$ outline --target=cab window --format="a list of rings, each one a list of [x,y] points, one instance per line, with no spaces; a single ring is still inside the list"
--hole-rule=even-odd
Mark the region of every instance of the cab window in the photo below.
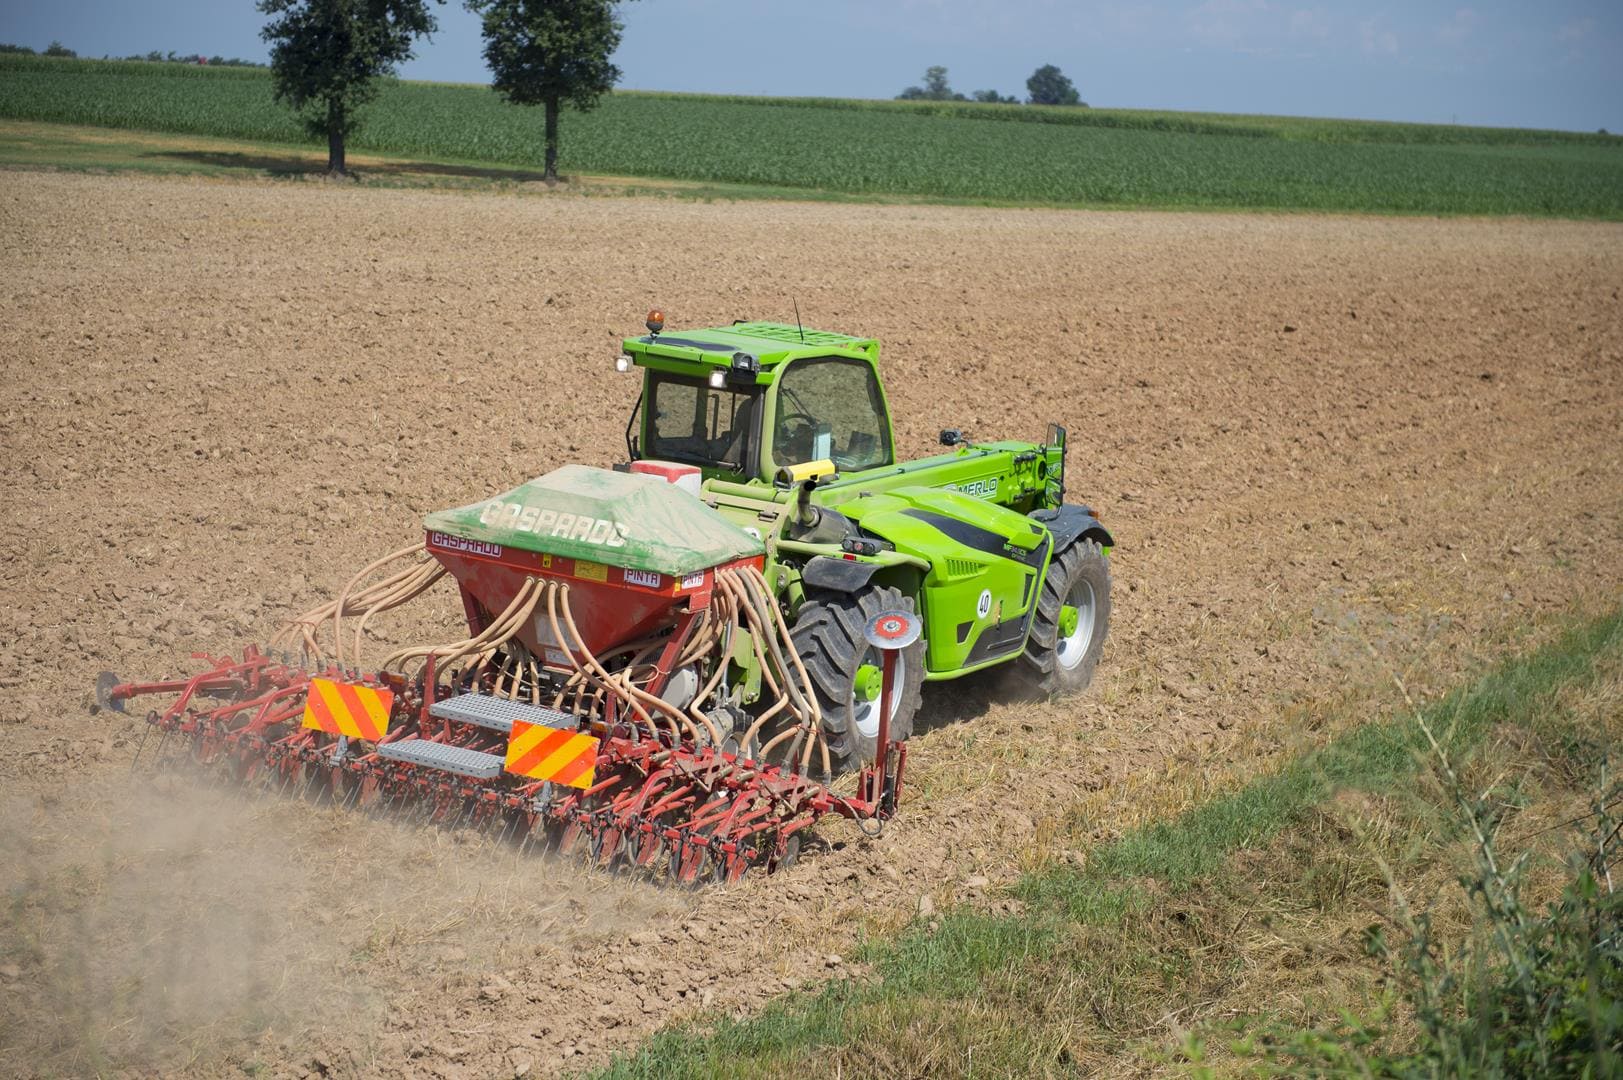
[[[792,361],[777,379],[777,401],[772,454],[776,465],[783,466],[830,458],[840,472],[857,471],[889,464],[893,461],[890,432],[877,375],[871,364],[857,359],[828,357]]]
[[[651,380],[649,438],[645,456],[741,472],[751,471],[757,412],[761,392],[753,388],[713,388],[703,381],[660,373]]]

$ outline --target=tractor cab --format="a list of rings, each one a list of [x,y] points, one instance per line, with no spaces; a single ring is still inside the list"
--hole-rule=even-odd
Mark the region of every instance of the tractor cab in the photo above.
[[[776,323],[738,322],[726,327],[663,335],[664,317],[657,311],[649,313],[647,336],[624,340],[617,370],[644,369],[643,390],[626,430],[630,458],[669,461],[699,467],[705,479],[770,481],[786,469],[827,460],[843,475],[894,464],[894,438],[890,415],[877,367],[878,341]]]

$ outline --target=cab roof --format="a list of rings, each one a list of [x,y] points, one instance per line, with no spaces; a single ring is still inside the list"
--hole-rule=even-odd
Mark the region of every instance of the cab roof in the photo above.
[[[834,351],[861,354],[872,360],[877,358],[879,344],[877,340],[777,323],[740,321],[726,327],[675,331],[624,339],[623,346],[627,353],[727,365],[736,352],[754,355],[764,369],[792,359],[809,356],[825,356]]]

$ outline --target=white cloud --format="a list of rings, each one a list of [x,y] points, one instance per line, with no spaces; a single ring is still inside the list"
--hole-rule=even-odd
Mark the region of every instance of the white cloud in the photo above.
[[[1290,36],[1297,38],[1309,38],[1319,40],[1327,39],[1331,32],[1330,16],[1324,7],[1298,9],[1291,12],[1288,23]]]
[[[1206,0],[1187,14],[1186,23],[1190,34],[1207,45],[1230,47],[1238,46],[1243,40],[1254,36],[1258,17],[1267,13],[1269,6],[1266,0]]]
[[[1476,11],[1470,8],[1460,8],[1455,11],[1454,15],[1437,30],[1437,37],[1443,43],[1449,45],[1459,45],[1472,35],[1480,20]]]
[[[1563,43],[1576,45],[1582,43],[1593,34],[1596,28],[1596,21],[1592,18],[1586,17],[1581,19],[1571,20],[1561,25],[1557,32],[1557,40]]]
[[[1365,54],[1378,55],[1396,55],[1400,48],[1398,38],[1394,32],[1383,27],[1379,19],[1367,19],[1358,24],[1361,46]]]

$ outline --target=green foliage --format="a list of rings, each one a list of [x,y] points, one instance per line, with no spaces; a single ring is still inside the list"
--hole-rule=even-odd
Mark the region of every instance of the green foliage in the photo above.
[[[467,7],[480,15],[485,42],[484,56],[493,74],[493,87],[509,102],[521,105],[542,105],[546,109],[544,159],[547,180],[556,179],[558,110],[564,102],[583,112],[595,107],[602,96],[611,90],[622,72],[609,60],[620,44],[624,28],[615,11],[615,0],[467,0]]]
[[[0,43],[0,55],[18,55],[31,56],[35,55],[35,51],[32,47],[11,44],[7,43]]]
[[[624,26],[615,13],[615,0],[468,0],[468,7],[481,16],[485,41],[484,55],[493,73],[493,87],[512,103],[526,105],[565,102],[582,111],[591,110],[618,80],[622,72],[609,60],[621,41]]]
[[[271,45],[271,69],[275,98],[301,113],[309,133],[327,139],[334,155],[329,167],[343,172],[343,143],[357,125],[357,111],[376,95],[376,79],[393,73],[397,64],[411,57],[414,37],[434,32],[437,24],[424,0],[258,0],[258,10],[272,18],[261,34]]]
[[[239,58],[226,58],[219,55],[204,57],[199,54],[178,53],[174,50],[170,50],[166,53],[159,50],[152,50],[146,53],[127,56],[123,60],[156,63],[204,64],[216,67],[226,66],[237,67],[268,68],[268,64]]]
[[[1030,104],[1057,106],[1085,106],[1070,79],[1055,65],[1049,64],[1037,68],[1027,81]]]
[[[1461,949],[1434,931],[1431,913],[1399,909],[1400,940],[1393,944],[1379,925],[1368,933],[1370,952],[1386,961],[1420,1033],[1414,1044],[1399,1051],[1388,1050],[1392,1001],[1373,1019],[1344,1016],[1338,1024],[1320,1030],[1266,1024],[1234,1045],[1237,1052],[1287,1074],[1366,1076],[1421,1080],[1434,1077],[1623,1077],[1623,893],[1616,890],[1623,785],[1608,781],[1603,764],[1584,832],[1568,858],[1568,877],[1558,900],[1539,911],[1525,903],[1525,857],[1504,868],[1495,838],[1496,813],[1486,797],[1467,797],[1439,747],[1441,770],[1475,844],[1475,869],[1458,882],[1473,901],[1476,928]]]
[[[63,58],[76,58],[78,54],[73,50],[66,47],[58,41],[53,40],[50,44],[44,51],[43,55],[48,57]]]
[[[948,79],[946,67],[937,65],[928,67],[924,73],[922,86],[909,86],[898,95],[897,100],[910,101],[968,101],[963,94],[952,91]]]
[[[1013,96],[1004,96],[994,89],[974,90],[970,96],[974,102],[986,104],[1020,104],[1019,99]]]
[[[568,156],[572,170],[613,175],[806,189],[854,195],[1069,205],[1193,206],[1623,218],[1623,140],[1591,134],[1364,122],[939,102],[779,99],[616,92],[570,125]],[[187,133],[265,142],[304,143],[308,137],[294,116],[275,106],[269,74],[249,69],[0,56],[0,117]],[[365,127],[354,138],[356,148],[428,159],[538,166],[541,157],[533,120],[487,87],[381,81]]]

